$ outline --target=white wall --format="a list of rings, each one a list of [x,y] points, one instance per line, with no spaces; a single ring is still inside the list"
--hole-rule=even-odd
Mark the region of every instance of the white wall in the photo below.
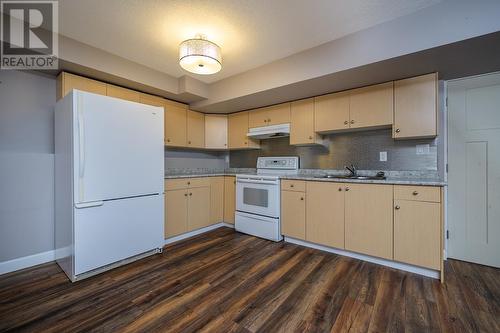
[[[54,239],[54,196],[53,175],[54,171],[53,160],[54,156],[53,139],[54,135],[53,122],[53,107],[55,103],[55,78],[26,72],[1,70],[0,75],[0,237],[0,262],[52,250]]]

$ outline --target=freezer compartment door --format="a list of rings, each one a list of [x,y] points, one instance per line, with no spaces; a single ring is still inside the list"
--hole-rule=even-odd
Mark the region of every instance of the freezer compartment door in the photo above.
[[[107,201],[98,204],[94,206],[90,205],[81,206],[81,208],[75,208],[74,243],[75,241],[74,254],[75,276],[95,269],[163,246],[164,222],[163,195],[149,196]]]
[[[164,112],[162,108],[79,91],[73,91],[74,113],[74,185],[75,202],[88,202],[128,197],[163,192],[164,160],[163,131],[163,123]]]

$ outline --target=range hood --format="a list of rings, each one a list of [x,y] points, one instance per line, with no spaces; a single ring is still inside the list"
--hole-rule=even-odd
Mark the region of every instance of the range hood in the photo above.
[[[268,139],[275,138],[286,137],[290,135],[290,123],[285,123],[287,124],[282,124],[267,126],[252,128],[249,129],[249,133],[246,134],[249,138],[258,139]]]

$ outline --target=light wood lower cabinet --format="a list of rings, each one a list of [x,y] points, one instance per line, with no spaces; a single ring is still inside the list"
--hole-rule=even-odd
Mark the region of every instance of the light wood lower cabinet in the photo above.
[[[224,177],[224,222],[231,224],[235,224],[235,216],[236,200],[235,196],[236,178],[233,176]]]
[[[429,268],[439,270],[441,263],[441,203],[404,200],[395,200],[394,205],[394,260],[415,265]]]
[[[187,189],[180,189],[176,190],[165,191],[165,227],[164,225],[165,238],[167,238],[185,233],[188,231],[187,215],[188,211],[188,201],[187,199],[188,193]]]
[[[348,250],[387,259],[393,259],[393,185],[359,184],[349,184],[346,186],[345,203],[345,248]]]
[[[224,221],[224,177],[210,177],[210,224],[215,224]]]
[[[188,189],[188,230],[190,231],[205,227],[210,225],[210,187],[199,187],[197,188]]]
[[[306,240],[314,243],[344,249],[344,218],[345,184],[341,184],[326,182],[307,182],[306,187],[307,194],[306,213]]]
[[[281,231],[283,235],[294,238],[301,239],[306,239],[306,192],[288,191],[281,191]]]

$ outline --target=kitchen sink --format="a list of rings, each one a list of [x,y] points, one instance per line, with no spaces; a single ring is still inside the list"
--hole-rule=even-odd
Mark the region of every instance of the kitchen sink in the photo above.
[[[322,175],[320,176],[315,176],[315,178],[330,179],[344,179],[363,180],[384,180],[387,178],[384,176],[352,176],[332,175]]]

